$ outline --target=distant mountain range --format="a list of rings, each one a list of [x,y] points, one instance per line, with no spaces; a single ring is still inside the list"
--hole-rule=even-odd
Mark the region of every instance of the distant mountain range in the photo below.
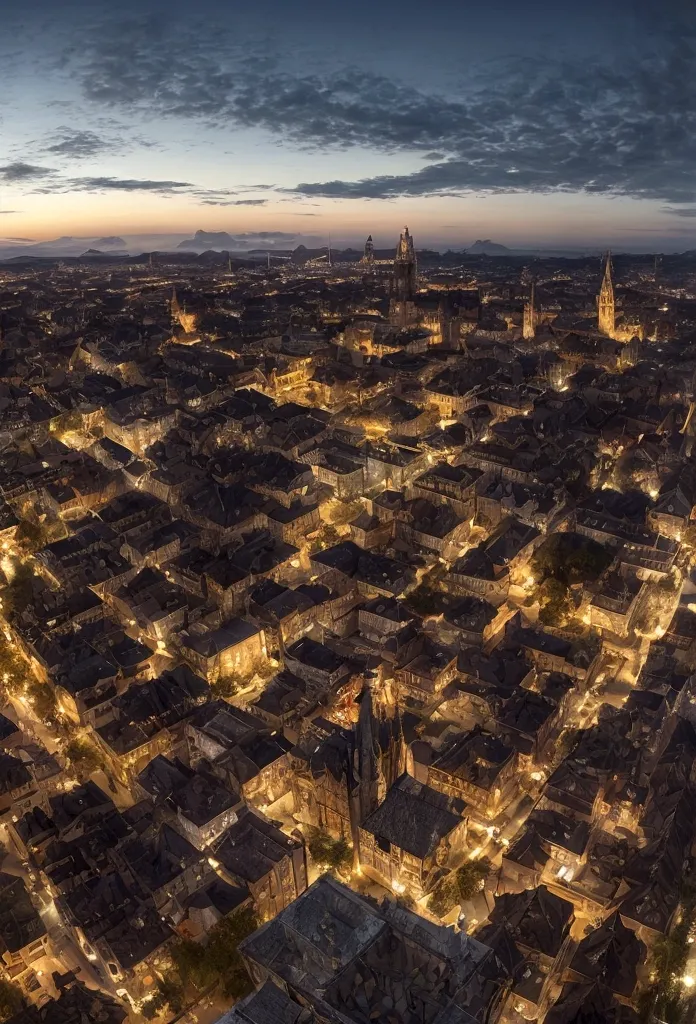
[[[320,237],[279,231],[246,231],[233,235],[226,231],[197,230],[192,238],[182,239],[180,234],[147,234],[120,236],[65,236],[40,242],[17,238],[0,238],[0,260],[24,261],[86,258],[96,262],[119,258],[137,263],[152,253],[176,255],[182,260],[193,254],[222,262],[230,256],[235,262],[261,262],[267,258],[266,254],[291,257],[293,262],[300,263],[327,255],[327,247]],[[563,258],[574,259],[601,256],[602,249],[595,247],[569,246],[565,247],[539,246],[511,248],[490,239],[477,239],[472,245],[438,249],[417,247],[419,262],[432,266],[440,256],[443,266],[452,266],[470,257],[528,260],[532,258]],[[335,262],[352,262],[361,258],[363,250],[361,245],[332,247],[332,255]],[[395,248],[391,246],[375,249],[375,258],[379,260],[393,260]]]
[[[105,236],[107,237],[97,238],[93,243],[93,247],[103,249],[108,248],[127,249],[127,242],[122,238],[118,236]]]

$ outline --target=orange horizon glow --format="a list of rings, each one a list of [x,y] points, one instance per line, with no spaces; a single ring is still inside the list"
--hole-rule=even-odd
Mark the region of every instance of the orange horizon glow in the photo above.
[[[372,234],[378,247],[394,244],[403,226],[407,222],[419,245],[433,244],[433,238],[456,247],[472,244],[477,238],[488,238],[513,248],[517,245],[594,245],[620,238],[625,245],[643,232],[673,239],[678,249],[682,238],[688,239],[696,229],[639,200],[613,200],[597,197],[562,195],[512,195],[452,197],[405,197],[393,201],[316,199],[292,201],[272,195],[267,206],[209,207],[186,195],[174,195],[169,198],[140,193],[98,194],[72,193],[60,195],[26,195],[9,202],[6,196],[2,205],[18,210],[0,217],[0,236],[44,241],[63,236],[94,238],[107,235],[171,235],[192,236],[197,230],[226,231],[231,234],[279,230],[302,236],[316,236],[318,244],[325,244],[329,236],[338,244]]]

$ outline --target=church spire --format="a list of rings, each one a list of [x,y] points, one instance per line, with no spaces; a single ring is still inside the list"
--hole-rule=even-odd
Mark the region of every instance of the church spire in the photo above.
[[[536,329],[535,287],[535,283],[532,279],[528,301],[524,304],[523,319],[523,339],[531,339],[535,337]]]
[[[604,275],[598,299],[598,328],[601,333],[613,338],[615,330],[615,303],[612,273],[611,253],[609,251],[606,256]]]

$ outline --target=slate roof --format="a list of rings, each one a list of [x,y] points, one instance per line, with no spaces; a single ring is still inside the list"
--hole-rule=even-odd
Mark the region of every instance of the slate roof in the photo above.
[[[441,841],[462,823],[466,804],[461,800],[447,796],[404,773],[388,791],[382,804],[362,822],[361,828],[372,834],[379,840],[385,841],[421,859],[433,853]]]

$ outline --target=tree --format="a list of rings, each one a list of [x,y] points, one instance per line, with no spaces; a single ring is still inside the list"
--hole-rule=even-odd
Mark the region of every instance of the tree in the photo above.
[[[39,550],[48,542],[46,532],[42,524],[28,520],[24,520],[16,530],[15,539],[17,546],[29,553]]]
[[[347,873],[351,868],[353,856],[352,848],[344,837],[335,839],[323,829],[312,829],[308,843],[308,848],[313,860],[318,864],[338,873]]]
[[[29,667],[27,663],[18,652],[15,645],[0,632],[0,693],[3,703],[9,702],[10,697],[18,695],[25,687],[29,673]]]
[[[17,985],[0,978],[0,1021],[3,1022],[9,1020],[25,1007],[25,1001],[21,990]]]
[[[341,542],[342,538],[335,526],[327,524],[322,527],[319,536],[312,541],[310,547],[310,553],[315,553],[335,545]]]
[[[211,694],[214,699],[229,699],[235,696],[242,686],[242,681],[236,676],[229,675],[220,678],[211,684]]]
[[[482,890],[484,882],[490,871],[491,867],[490,863],[485,857],[475,860],[470,860],[456,870],[451,872],[442,879],[428,900],[428,908],[435,916],[444,917],[456,906],[462,902],[471,898]]]
[[[161,979],[157,979],[158,995],[153,1002],[158,1004],[158,1009],[168,1006],[171,1011],[176,1014],[182,1011],[184,1004],[184,990],[180,980],[174,973],[165,974]]]
[[[531,560],[531,567],[534,574],[541,582],[550,577],[567,586],[577,583],[596,580],[612,561],[612,554],[601,545],[591,539],[575,533],[553,533],[536,550]]]
[[[425,584],[424,583],[408,595],[405,602],[416,614],[425,616],[430,615],[438,615],[447,610],[451,602],[446,594]]]
[[[569,588],[555,578],[547,578],[540,588],[538,596],[540,601],[539,620],[542,624],[561,626],[565,625],[575,612],[575,606]]]
[[[104,762],[96,746],[90,741],[85,738],[75,738],[68,743],[65,749],[66,756],[80,778],[87,778],[95,771],[104,767]]]
[[[239,943],[258,927],[258,921],[255,912],[250,908],[245,908],[235,914],[222,918],[211,931],[206,949],[206,955],[215,973],[218,984],[227,998],[239,999],[250,992],[253,986],[238,950]]]
[[[490,862],[485,858],[471,860],[456,870],[458,890],[462,900],[471,899],[476,893],[481,891],[484,883],[491,870]]]
[[[21,561],[14,564],[14,573],[9,581],[2,594],[2,608],[5,618],[9,620],[20,615],[25,609],[32,598],[34,573],[29,562]]]
[[[219,988],[227,998],[240,999],[249,992],[253,986],[238,950],[239,943],[256,929],[258,921],[252,908],[244,908],[236,913],[223,918],[211,929],[205,945],[183,938],[173,946],[171,953],[175,969],[175,977],[166,981],[175,998],[187,993],[198,994],[213,987]]]
[[[55,717],[57,704],[55,692],[49,684],[44,684],[37,682],[31,682],[27,689],[27,699],[39,717],[44,721],[49,721]]]
[[[171,948],[171,955],[179,981],[184,991],[192,989],[200,992],[212,983],[211,966],[207,959],[205,946],[189,939],[182,939]]]
[[[436,917],[443,918],[460,902],[459,892],[453,872],[441,880],[428,899],[428,908]]]

